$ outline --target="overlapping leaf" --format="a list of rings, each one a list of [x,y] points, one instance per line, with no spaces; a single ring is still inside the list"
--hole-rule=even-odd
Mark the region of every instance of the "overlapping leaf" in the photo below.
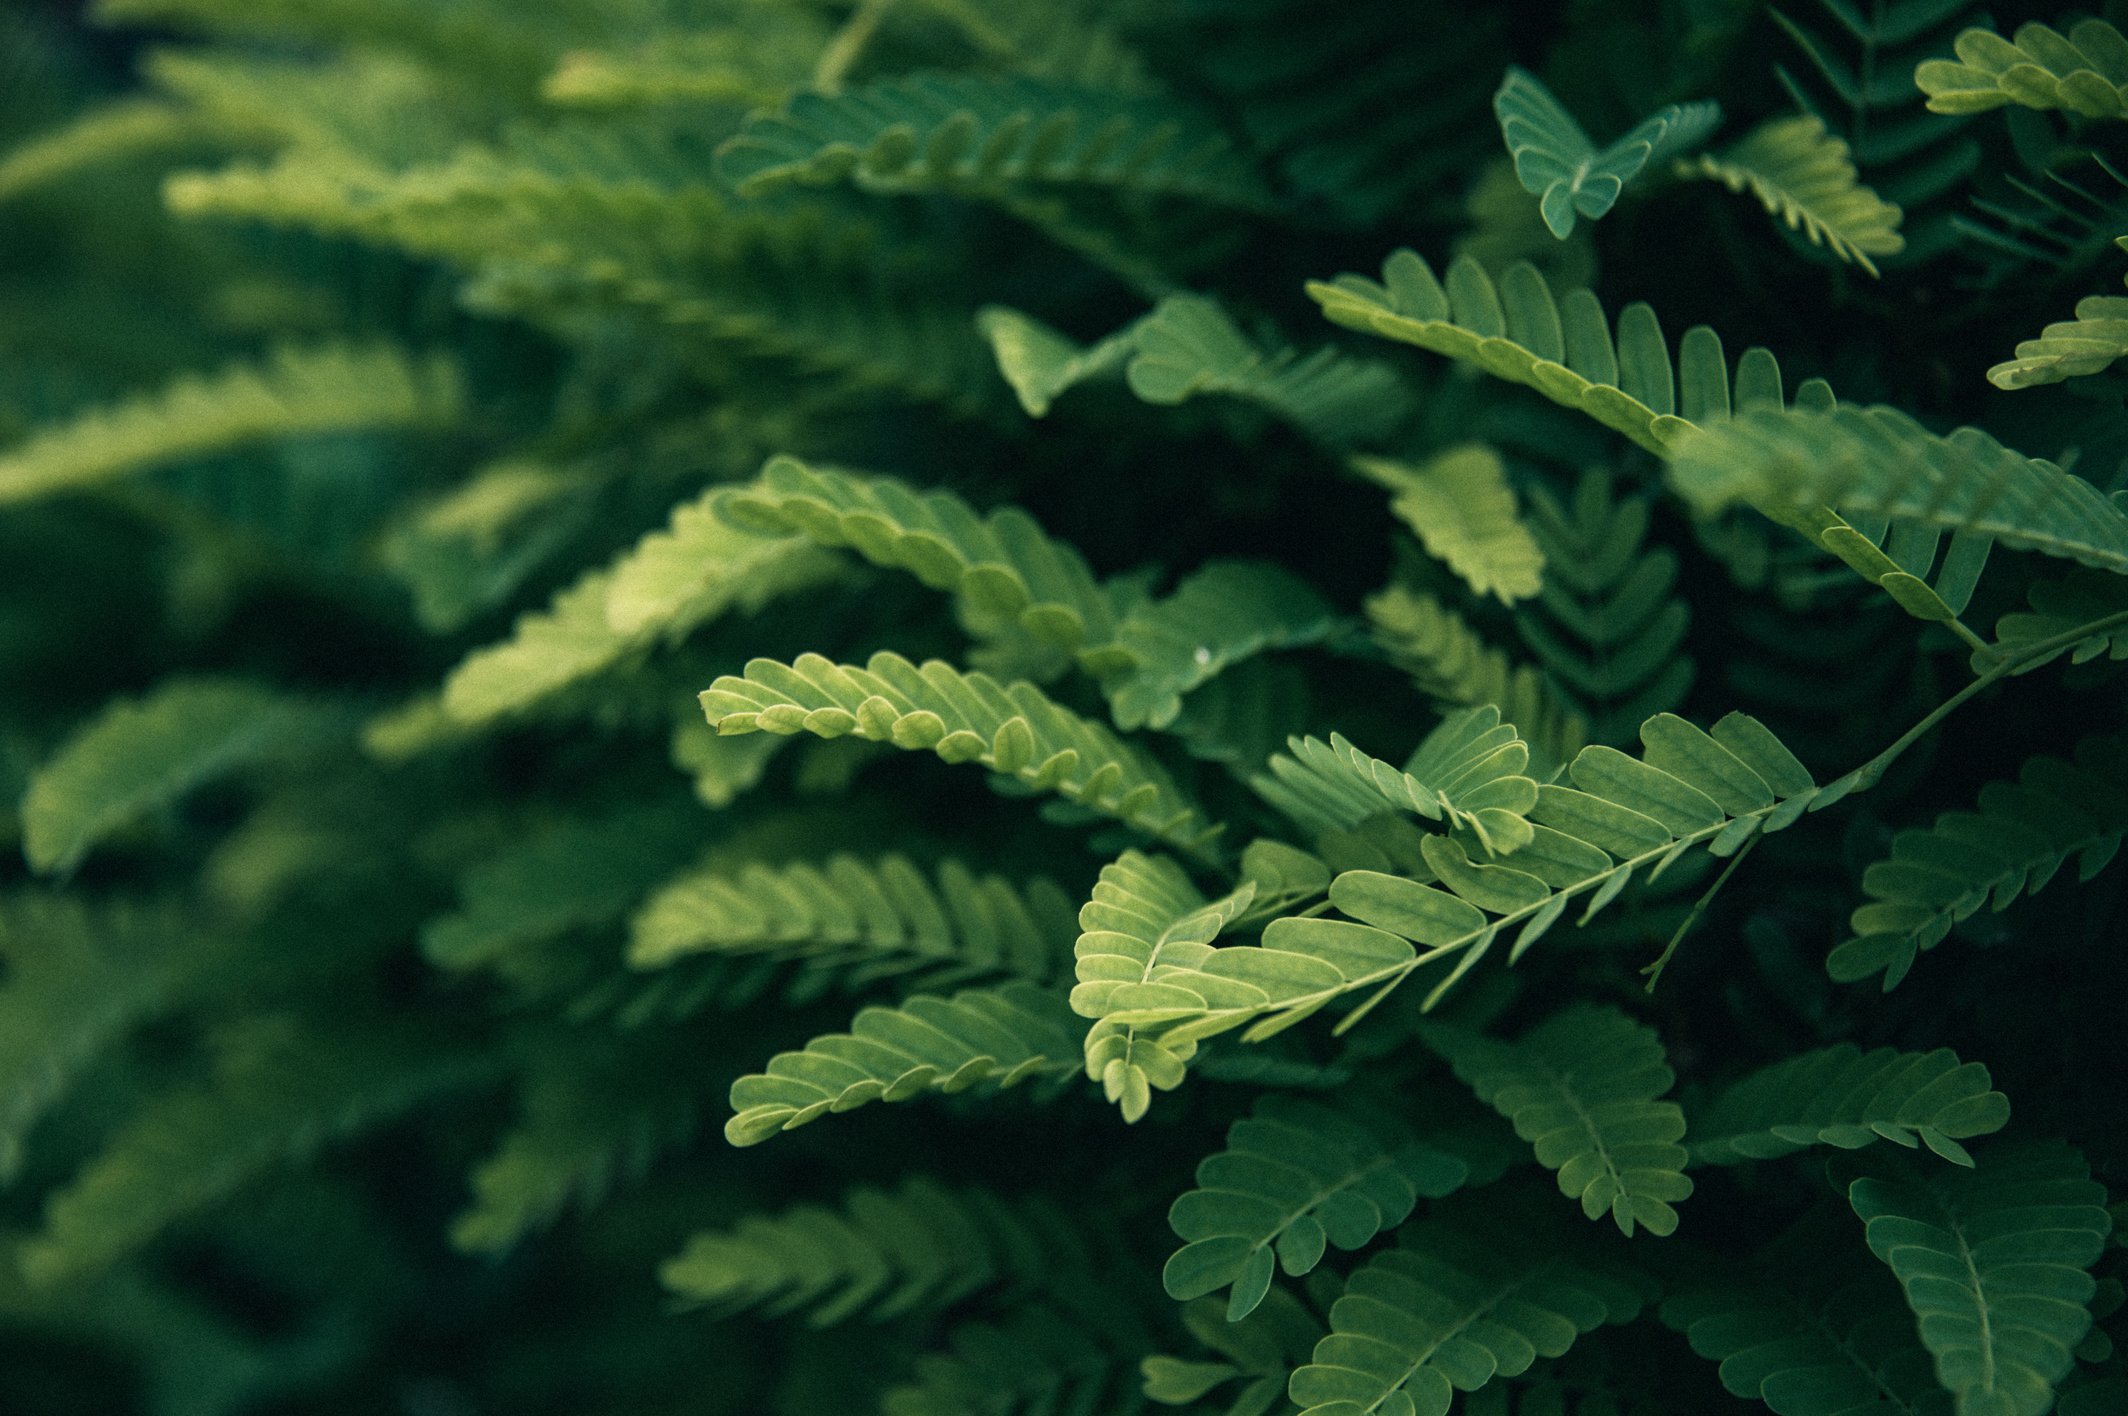
[[[1527,71],[1510,67],[1492,103],[1518,178],[1526,189],[1539,197],[1545,223],[1562,240],[1572,233],[1578,216],[1594,221],[1609,213],[1625,186],[1651,163],[1675,156],[1703,141],[1721,121],[1720,105],[1709,102],[1667,106],[1600,150],[1545,86]]]
[[[1988,1070],[1978,1062],[1963,1063],[1947,1048],[1924,1053],[1879,1048],[1866,1053],[1845,1042],[1777,1062],[1734,1083],[1693,1116],[1689,1149],[1694,1164],[1721,1164],[1777,1157],[1819,1143],[1851,1151],[1885,1139],[1910,1149],[1921,1145],[1955,1163],[1970,1166],[1973,1160],[1959,1141],[1998,1130],[2009,1120],[2009,1100],[1992,1088]]]

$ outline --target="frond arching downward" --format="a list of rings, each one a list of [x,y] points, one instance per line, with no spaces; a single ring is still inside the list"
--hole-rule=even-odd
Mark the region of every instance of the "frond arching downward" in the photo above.
[[[1446,564],[1479,595],[1493,595],[1505,604],[1533,596],[1542,588],[1546,557],[1517,513],[1504,462],[1491,447],[1469,443],[1444,452],[1416,467],[1376,456],[1355,458],[1354,468],[1392,491],[1391,511],[1417,535],[1428,554]]]
[[[2128,354],[2128,296],[2087,296],[2077,302],[2074,321],[2049,323],[2037,338],[2018,342],[2013,359],[1991,366],[1986,376],[1997,387],[2010,390],[2056,383],[2069,378],[2097,374]]]
[[[1197,855],[1206,852],[1214,831],[1156,762],[1109,731],[1057,705],[1028,682],[1000,685],[984,673],[964,673],[936,659],[918,667],[896,654],[881,652],[863,668],[838,666],[820,655],[805,654],[789,666],[760,658],[749,663],[744,677],[722,676],[700,696],[707,719],[723,734],[763,731],[834,738],[850,734],[909,750],[930,750],[949,763],[972,762],[1107,814]]]
[[[2089,118],[2128,118],[2128,39],[2104,20],[2084,19],[2072,26],[2066,35],[2042,23],[2021,25],[2011,41],[1985,29],[1967,29],[1955,39],[1956,60],[1934,59],[1920,64],[1914,82],[1927,94],[1930,111],[1947,114],[1977,113],[2012,103],[2035,109],[2061,109]]]
[[[1168,728],[1182,711],[1184,697],[1239,662],[1269,650],[1294,648],[1324,642],[1347,623],[1310,584],[1273,563],[1253,561],[1213,561],[1190,575],[1169,595],[1137,605],[1119,620],[1109,641],[1080,649],[1080,664],[1101,679],[1115,721],[1120,728]]]
[[[1655,1031],[1610,1008],[1579,1004],[1552,1016],[1512,1044],[1444,1026],[1429,1027],[1424,1038],[1480,1097],[1510,1121],[1524,1140],[1531,1142],[1540,1163],[1556,1171],[1562,1192],[1578,1201],[1591,1220],[1608,1213],[1629,1238],[1639,1225],[1660,1236],[1674,1232],[1678,1221],[1672,1204],[1689,1196],[1694,1184],[1685,1174],[1685,1115],[1674,1101],[1659,1100],[1675,1080]]]
[[[1087,1260],[1064,1216],[1046,1202],[1002,1200],[986,1189],[956,1190],[916,1177],[889,1191],[867,1187],[853,1188],[835,1210],[804,1204],[771,1216],[750,1216],[731,1230],[699,1232],[659,1270],[662,1283],[681,1298],[727,1313],[757,1308],[770,1316],[803,1312],[809,1325],[821,1328],[860,1317],[877,1323],[907,1313],[943,1310],[979,1291],[1005,1282],[1038,1283],[1052,1267],[1083,1265]]]
[[[1187,1301],[1231,1284],[1226,1318],[1235,1322],[1257,1309],[1269,1289],[1276,1266],[1296,1278],[1313,1270],[1328,1244],[1349,1252],[1405,1221],[1420,1197],[1439,1198],[1459,1188],[1471,1174],[1463,1160],[1425,1145],[1397,1122],[1375,1118],[1373,1124],[1322,1105],[1272,1095],[1227,1130],[1227,1148],[1198,1164],[1195,1188],[1179,1197],[1169,1211],[1169,1224],[1186,1244],[1167,1259],[1162,1280],[1170,1297]]]
[[[1882,1139],[1909,1148],[1921,1145],[1955,1163],[1971,1166],[1971,1157],[1959,1141],[1999,1130],[2009,1120],[2009,1100],[1992,1088],[1988,1070],[1978,1062],[1962,1063],[1948,1048],[1920,1054],[1883,1047],[1866,1053],[1845,1042],[1774,1063],[1729,1087],[1692,1118],[1690,1149],[1694,1164],[1723,1164],[1782,1156],[1818,1143],[1852,1151]]]
[[[1930,571],[1941,534],[1965,535],[1965,544],[1953,540],[1935,591],[1955,610],[1964,606],[1992,541],[2128,575],[2128,516],[2087,481],[2048,462],[2023,457],[1977,429],[1963,428],[1940,438],[1894,408],[1851,406],[1827,411],[1752,411],[1681,439],[1669,453],[1672,484],[1701,511],[1711,513],[1740,500],[1794,522],[1822,503],[1856,518],[1888,517],[1912,531],[1887,543],[1899,570],[1914,579]]]
[[[2088,1304],[2097,1286],[2087,1270],[2097,1260],[2111,1227],[2104,1187],[2092,1181],[2083,1157],[2064,1144],[1989,1149],[1975,1169],[1891,1169],[1865,1175],[1848,1186],[1848,1199],[1865,1224],[1868,1246],[1896,1275],[1919,1322],[1922,1341],[1935,1358],[1938,1381],[1956,1396],[1960,1416],[2042,1416],[2054,1404],[2054,1385],[2073,1367],[2073,1350],[2092,1326]]]
[[[1332,1330],[1290,1380],[1289,1395],[1306,1416],[1348,1416],[1369,1412],[1398,1412],[1413,1416],[1447,1416],[1457,1391],[1475,1391],[1497,1377],[1519,1376],[1539,1357],[1559,1357],[1582,1335],[1604,1325],[1632,1320],[1643,1304],[1639,1292],[1620,1278],[1558,1252],[1538,1253],[1495,1228],[1435,1221],[1413,1230],[1405,1247],[1381,1255],[1355,1272],[1330,1310]]]
[[[1161,1020],[1171,1008],[1196,1006],[1198,994],[1171,990],[1161,980],[1172,971],[1197,966],[1214,953],[1210,943],[1253,902],[1257,887],[1250,881],[1217,900],[1207,900],[1173,861],[1130,850],[1104,868],[1088,902],[1079,912],[1080,935],[1075,945],[1077,983],[1069,995],[1072,1012],[1096,1020],[1083,1042],[1087,1077],[1100,1081],[1109,1100],[1118,1104],[1126,1121],[1136,1122],[1149,1108],[1151,1089],[1172,1090],[1183,1080],[1194,1045],[1173,1047],[1140,1032],[1135,1023]]]
[[[827,976],[847,971],[857,983],[920,972],[930,988],[971,975],[1002,973],[1040,982],[1054,974],[1074,935],[1071,903],[1063,891],[1045,878],[1018,885],[995,876],[977,876],[958,860],[943,861],[932,880],[899,854],[869,862],[839,854],[823,862],[708,870],[683,875],[663,886],[633,918],[628,958],[635,968],[657,968],[693,954],[784,957],[802,961],[807,973]]]
[[[1722,1284],[1684,1289],[1662,1305],[1663,1323],[1684,1334],[1697,1355],[1719,1363],[1720,1380],[1732,1395],[1762,1401],[1777,1416],[1949,1416],[1951,1401],[1936,1385],[1929,1358],[1895,1289],[1871,1281],[1849,1284],[1822,1300],[1775,1285]]]
[[[1106,92],[1065,89],[1027,80],[936,74],[886,80],[842,95],[799,94],[781,112],[758,116],[720,151],[720,170],[746,195],[793,183],[820,185],[848,180],[881,193],[938,191],[983,196],[1060,186],[1103,188],[1256,209],[1269,204],[1266,188],[1218,127],[1170,101]]]
[[[1820,117],[1803,115],[1768,121],[1719,155],[1701,154],[1693,164],[1678,163],[1679,173],[1718,180],[1732,192],[1750,191],[1771,214],[1841,259],[1878,275],[1872,256],[1898,254],[1906,244],[1897,231],[1902,211],[1860,182],[1846,142],[1829,133]]]
[[[1594,221],[1609,213],[1623,189],[1651,163],[1679,154],[1701,142],[1721,121],[1720,105],[1709,102],[1667,106],[1600,150],[1537,77],[1518,67],[1509,67],[1492,103],[1519,181],[1538,198],[1546,225],[1561,240],[1572,234],[1578,216]]]
[[[2074,859],[2079,880],[2089,880],[2113,860],[2128,829],[2128,740],[2112,735],[2083,740],[2071,759],[2037,755],[2022,766],[2017,782],[1997,781],[1982,787],[1975,811],[1943,812],[1930,828],[1904,831],[1894,838],[1890,856],[1867,867],[1862,880],[1871,900],[1856,909],[1849,924],[1854,934],[1828,958],[1828,969],[1836,980],[1855,981],[1883,971],[1886,991],[1904,978],[1919,953],[1943,941],[1952,927],[1989,903],[1998,911],[2051,882],[2062,867]]]
[[[801,1050],[772,1057],[765,1072],[739,1078],[731,1087],[732,1116],[724,1129],[733,1145],[752,1145],[832,1112],[846,1111],[872,1101],[902,1102],[928,1091],[955,1093],[980,1085],[1004,1089],[1035,1076],[1061,1076],[1079,1070],[1081,1050],[1069,1010],[1050,991],[1017,982],[994,989],[968,989],[949,998],[919,996],[896,1008],[868,1007],[858,1012],[848,1033],[815,1037]]]
[[[79,730],[32,777],[21,807],[25,853],[32,867],[45,873],[72,869],[100,841],[149,810],[168,804],[211,779],[279,758],[318,751],[349,726],[332,709],[242,680],[175,678],[137,699],[119,699]]]
[[[416,356],[392,346],[327,345],[314,348],[283,348],[263,362],[235,364],[212,376],[184,376],[163,390],[80,415],[0,454],[0,504],[96,486],[139,470],[279,439],[370,429],[442,429],[455,425],[464,414],[458,367],[443,356]]]
[[[893,478],[863,476],[780,456],[770,461],[755,484],[722,492],[712,502],[719,517],[754,536],[800,535],[826,547],[848,547],[871,562],[912,573],[927,586],[956,594],[977,633],[1013,625],[1066,648],[1106,642],[1116,631],[1116,608],[1075,549],[1051,537],[1025,512],[1009,507],[983,516],[950,491],[916,492]]]

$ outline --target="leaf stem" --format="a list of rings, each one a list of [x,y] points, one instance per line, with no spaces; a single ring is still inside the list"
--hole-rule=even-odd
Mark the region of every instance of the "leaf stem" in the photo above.
[[[863,0],[842,28],[833,38],[817,63],[812,80],[814,88],[823,94],[832,95],[839,93],[850,70],[855,66],[879,28],[894,0]]]

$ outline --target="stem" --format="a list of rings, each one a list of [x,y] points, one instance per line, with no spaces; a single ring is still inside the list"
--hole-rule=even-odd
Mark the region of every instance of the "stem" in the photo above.
[[[1675,954],[1685,936],[1704,914],[1711,902],[1763,837],[1755,835],[1732,856],[1723,870],[1693,906],[1671,937],[1663,951],[1652,963],[1640,970],[1646,977],[1645,992],[1653,994],[1664,970]]]
[[[895,0],[863,0],[823,53],[813,74],[813,87],[822,93],[832,95],[841,91],[845,79],[873,38]]]

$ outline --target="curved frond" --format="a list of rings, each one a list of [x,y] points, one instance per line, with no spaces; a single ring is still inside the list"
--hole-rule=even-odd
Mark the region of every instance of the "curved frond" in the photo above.
[[[1587,741],[1588,725],[1577,710],[1563,701],[1533,665],[1511,665],[1506,655],[1488,642],[1462,618],[1431,597],[1394,585],[1369,598],[1365,606],[1376,643],[1412,678],[1421,692],[1447,706],[1496,706],[1503,720],[1514,724],[1531,747],[1531,774],[1546,779],[1573,757]]]
[[[1185,1010],[1197,1004],[1197,994],[1170,992],[1162,982],[1166,974],[1195,966],[1213,953],[1212,941],[1253,903],[1258,885],[1250,880],[1219,900],[1208,900],[1170,859],[1128,850],[1102,870],[1088,903],[1079,910],[1080,935],[1074,946],[1076,984],[1068,998],[1073,1013],[1097,1020],[1084,1039],[1087,1077],[1101,1082],[1108,1100],[1118,1104],[1127,1123],[1139,1120],[1149,1107],[1151,1089],[1171,1090],[1182,1082],[1195,1047],[1172,1048],[1140,1032],[1135,1023],[1161,1021],[1178,1002]]]
[[[88,412],[0,453],[0,503],[23,501],[96,486],[148,468],[229,451],[264,441],[370,429],[443,429],[456,425],[464,415],[461,381],[456,365],[442,355],[417,356],[390,345],[327,345],[310,348],[283,347],[264,361],[233,364],[213,375],[181,377],[163,390]]]
[[[1507,481],[1505,464],[1495,450],[1483,444],[1466,444],[1444,451],[1417,467],[1384,458],[1354,458],[1354,469],[1392,491],[1391,512],[1415,533],[1428,554],[1447,565],[1479,595],[1491,595],[1508,604],[1537,594],[1542,587],[1546,557],[1517,513],[1514,495]]]
[[[179,109],[161,99],[121,100],[102,105],[50,132],[39,134],[0,155],[0,202],[7,202],[23,193],[111,163],[176,151],[221,134],[220,124]]]
[[[1145,1357],[1140,1364],[1145,1395],[1162,1405],[1187,1405],[1209,1397],[1215,1389],[1235,1381],[1245,1382],[1239,1392],[1214,1397],[1225,1416],[1257,1416],[1278,1408],[1293,1369],[1305,1363],[1326,1332],[1326,1324],[1299,1299],[1283,1289],[1272,1289],[1247,1316],[1231,1321],[1226,1316],[1227,1305],[1207,1297],[1184,1305],[1181,1322],[1215,1360],[1202,1355],[1193,1359],[1161,1354]]]
[[[1169,1212],[1169,1224],[1185,1244],[1166,1260],[1162,1280],[1170,1297],[1186,1301],[1231,1285],[1226,1319],[1235,1322],[1256,1310],[1270,1288],[1275,1267],[1296,1278],[1314,1270],[1328,1244],[1354,1251],[1406,1220],[1420,1197],[1439,1198],[1461,1187],[1471,1175],[1465,1161],[1419,1142],[1402,1124],[1383,1118],[1365,1122],[1329,1107],[1273,1095],[1260,1100],[1253,1115],[1229,1126],[1226,1149],[1207,1158],[1196,1167],[1196,1187],[1177,1198]]]
[[[1774,1284],[1688,1287],[1663,1303],[1663,1323],[1684,1334],[1697,1355],[1718,1363],[1722,1383],[1733,1396],[1762,1401],[1777,1416],[1951,1416],[1951,1398],[1937,1387],[1928,1356],[1896,1291],[1872,1282],[1857,1282],[1820,1299]]]
[[[1597,297],[1581,289],[1556,298],[1542,275],[1526,263],[1512,265],[1496,284],[1470,256],[1457,258],[1442,281],[1422,257],[1404,248],[1386,259],[1381,284],[1353,274],[1307,284],[1306,290],[1333,323],[1440,353],[1536,391],[1659,454],[1694,423],[1725,417],[1731,410],[1784,404],[1780,372],[1772,355],[1759,347],[1747,350],[1731,372],[1717,334],[1702,325],[1686,332],[1674,360],[1652,308],[1638,302],[1618,316],[1615,336]],[[1813,380],[1796,391],[1799,402],[1829,402],[1829,391]]]
[[[2009,41],[1992,31],[1976,28],[1963,31],[1955,41],[1956,60],[1936,59],[1922,63],[1915,72],[1915,83],[1927,95],[1930,112],[1965,115],[2012,104],[2040,110],[2060,109],[2089,118],[2128,118],[2128,39],[2104,20],[2084,19],[2071,26],[2066,35],[2042,23],[2025,23]]]
[[[1701,154],[1693,164],[1678,163],[1679,174],[1716,179],[1734,193],[1749,189],[1770,214],[1836,256],[1875,275],[1879,273],[1871,256],[1898,254],[1906,245],[1898,230],[1902,212],[1859,181],[1847,143],[1828,132],[1822,119],[1809,114],[1770,120],[1719,155]]]
[[[317,1018],[262,1014],[221,1036],[215,1079],[204,1085],[177,1087],[151,1097],[72,1181],[47,1201],[45,1227],[22,1251],[23,1272],[34,1284],[54,1284],[103,1271],[171,1226],[232,1194],[252,1178],[284,1161],[306,1157],[326,1141],[406,1110],[440,1091],[477,1081],[494,1065],[438,1043],[432,1024],[363,1025]]]
[[[59,1099],[82,1070],[108,1052],[132,1027],[163,1008],[189,978],[227,944],[226,939],[165,908],[103,906],[93,910],[71,897],[24,893],[0,897],[0,1058],[0,1183],[14,1178],[22,1162],[24,1141],[37,1121]]]
[[[1080,663],[1100,678],[1116,724],[1125,729],[1170,727],[1183,709],[1183,697],[1217,677],[1234,664],[1264,652],[1321,643],[1345,628],[1346,621],[1310,584],[1273,563],[1253,561],[1212,561],[1184,579],[1171,595],[1139,604],[1121,618],[1109,639],[1080,650]]]
[[[1848,1186],[1848,1199],[1865,1224],[1868,1246],[1898,1277],[1919,1324],[1921,1340],[1935,1358],[1937,1379],[1955,1395],[1960,1416],[2041,1416],[2054,1405],[2054,1386],[2074,1365],[2073,1350],[2092,1326],[2088,1305],[2096,1286],[2088,1270],[2099,1256],[2111,1227],[2104,1187],[2092,1181],[2083,1157],[2065,1144],[2032,1145],[1986,1151],[1977,1169],[1892,1170],[1864,1175]]]
[[[802,1204],[772,1216],[749,1216],[731,1230],[698,1232],[658,1272],[663,1285],[681,1298],[724,1314],[757,1308],[769,1317],[802,1312],[809,1327],[824,1327],[855,1319],[880,1322],[911,1312],[936,1312],[1000,1284],[1037,1285],[1052,1269],[1082,1266],[1086,1258],[1065,1217],[1044,1201],[1004,1201],[986,1189],[952,1190],[926,1178],[913,1178],[888,1191],[865,1186],[850,1190],[836,1209]]]
[[[1470,831],[1487,850],[1506,855],[1529,843],[1533,834],[1526,818],[1537,802],[1538,784],[1527,775],[1530,752],[1513,725],[1501,721],[1498,709],[1488,705],[1451,714],[1435,727],[1402,771],[1361,751],[1335,733],[1327,744],[1313,738],[1291,740],[1288,755],[1271,758],[1267,774],[1251,779],[1256,792],[1298,822],[1318,831],[1348,829],[1388,808]]]
[[[1078,187],[1185,198],[1246,209],[1265,208],[1271,199],[1261,180],[1218,127],[1188,108],[1157,98],[1053,86],[1026,79],[998,79],[941,73],[890,79],[842,94],[799,93],[779,112],[757,116],[720,150],[719,170],[743,194],[752,195],[790,184],[821,185],[850,181],[869,191],[1001,196],[1022,189]]]
[[[1108,815],[1195,854],[1205,854],[1214,831],[1158,764],[1102,726],[1063,709],[1026,681],[1002,685],[983,673],[964,673],[937,659],[918,667],[898,655],[882,651],[860,670],[808,653],[788,666],[761,658],[748,663],[745,676],[722,676],[700,696],[706,717],[721,734],[762,731],[836,738],[851,734],[908,750],[930,750],[949,763],[971,762]]]
[[[2087,296],[2077,302],[2074,321],[2048,324],[2038,338],[2018,342],[2013,359],[1992,366],[1987,373],[1988,380],[1999,388],[2011,390],[2056,383],[2069,378],[2097,374],[2128,354],[2128,296]]]
[[[1971,1157],[1959,1141],[2000,1130],[2011,1114],[2008,1099],[1993,1089],[1989,1071],[1979,1062],[1962,1063],[1948,1048],[1920,1054],[1883,1047],[1866,1053],[1844,1042],[1773,1063],[1729,1087],[1692,1118],[1690,1149],[1693,1164],[1726,1164],[1779,1157],[1818,1143],[1852,1151],[1884,1139],[1911,1149],[1921,1145],[1956,1164],[1971,1166]]]
[[[1553,1015],[1511,1044],[1437,1024],[1422,1035],[1477,1095],[1513,1124],[1519,1136],[1531,1142],[1540,1163],[1557,1172],[1561,1192],[1577,1200],[1590,1220],[1608,1213],[1628,1238],[1641,1226],[1658,1235],[1673,1234],[1678,1220],[1673,1204],[1692,1194],[1693,1182],[1686,1176],[1685,1115],[1674,1101],[1660,1100],[1676,1079],[1654,1030],[1611,1008],[1577,1004]]]
[[[2049,462],[2023,457],[1977,429],[1963,428],[1940,438],[1894,408],[1851,406],[1827,411],[1753,411],[1682,438],[1669,453],[1672,484],[1699,510],[1708,514],[1739,501],[1794,518],[1823,503],[1862,519],[1887,516],[1927,537],[1917,548],[1891,543],[1902,571],[1915,579],[1929,572],[1941,533],[1962,533],[1982,544],[1952,545],[1937,590],[1954,610],[1963,606],[1979,573],[1987,541],[2071,560],[2128,575],[2128,515],[2089,483]]]
[[[1629,736],[1646,717],[1678,708],[1694,680],[1697,666],[1685,648],[1691,609],[1677,593],[1678,559],[1668,547],[1646,547],[1650,507],[1645,497],[1614,495],[1607,472],[1593,468],[1582,477],[1569,504],[1542,487],[1532,489],[1530,527],[1551,569],[1537,602],[1518,613],[1515,628],[1546,673],[1557,696],[1578,710],[1594,740],[1613,743]]]
[[[1722,120],[1720,106],[1710,102],[1669,105],[1600,150],[1537,77],[1518,67],[1509,67],[1492,103],[1519,181],[1538,198],[1546,225],[1561,240],[1571,235],[1578,216],[1594,221],[1608,214],[1624,188],[1651,163],[1680,154],[1702,142]]]
[[[319,751],[349,726],[336,711],[241,679],[170,679],[139,698],[117,700],[80,728],[32,776],[21,807],[25,856],[34,869],[45,872],[71,871],[96,844],[145,813],[171,803],[205,782],[275,759]]]
[[[798,537],[752,535],[725,522],[711,510],[722,489],[675,508],[668,529],[650,533],[610,565],[588,573],[555,596],[548,608],[521,616],[509,639],[473,652],[452,671],[444,687],[443,708],[455,722],[476,727],[533,707],[565,689],[615,667],[663,638],[676,639],[734,607],[751,612],[772,599],[826,579],[835,570],[834,561]]]
[[[918,1356],[911,1382],[888,1389],[878,1407],[883,1416],[1092,1416],[1138,1416],[1143,1409],[1136,1359],[1145,1350],[1140,1337],[1112,1332],[1129,1321],[1113,1313],[1090,1314],[1082,1301],[1070,1309],[1044,1303],[1025,1305],[1003,1321],[960,1324],[944,1348]]]
[[[2034,655],[2023,660],[2016,672],[2029,673],[2066,654],[2078,665],[2104,656],[2116,660],[2128,658],[2128,626],[2118,621],[2128,614],[2128,581],[2117,575],[2100,571],[2078,570],[2059,580],[2036,580],[2026,588],[2029,611],[2004,615],[1996,625],[1997,641],[1974,654],[1974,671],[1984,672],[2014,655]],[[2034,654],[2034,646],[2047,642],[2067,640],[2052,654]],[[2113,626],[2079,639],[2074,637],[2087,627],[2109,623]]]
[[[843,1112],[873,1101],[904,1101],[926,1092],[955,1093],[979,1086],[1002,1089],[1036,1076],[1060,1077],[1079,1071],[1081,1048],[1072,1014],[1054,994],[1029,984],[1013,983],[994,989],[970,989],[948,998],[920,995],[895,1008],[872,1006],[858,1011],[849,1033],[815,1037],[801,1050],[772,1057],[765,1072],[741,1077],[732,1084],[730,1101],[735,1114],[725,1125],[725,1137],[736,1146],[752,1145],[833,1112]]]
[[[2111,736],[2084,739],[2070,759],[2039,755],[2025,761],[2017,782],[1994,781],[1981,788],[1976,810],[1944,812],[1930,828],[1899,832],[1888,857],[1869,866],[1862,879],[1870,901],[1856,909],[1849,923],[1854,936],[1835,949],[1826,964],[1834,979],[1854,982],[1882,971],[1887,992],[1907,974],[1919,952],[1938,945],[1955,925],[1988,904],[1997,911],[2046,886],[2073,859],[2078,880],[2088,880],[2113,861],[2128,830],[2128,739]]]
[[[636,969],[658,968],[692,955],[763,956],[801,961],[808,976],[847,973],[854,982],[919,975],[929,989],[987,974],[1004,974],[1041,982],[1054,975],[1075,934],[1070,898],[1052,882],[1038,877],[1022,886],[995,876],[977,876],[958,860],[948,858],[935,873],[935,883],[901,855],[889,855],[870,862],[838,854],[821,864],[753,865],[685,874],[661,887],[634,916],[627,960]]]
[[[1107,642],[1116,632],[1117,608],[1074,548],[1053,538],[1022,510],[1010,507],[983,515],[949,491],[917,492],[893,478],[865,476],[778,456],[767,464],[757,482],[718,493],[713,502],[717,515],[734,527],[756,536],[799,535],[827,547],[848,547],[872,563],[908,571],[930,587],[957,595],[970,626],[979,633],[1011,624],[1065,648]]]
[[[470,1173],[471,1203],[450,1222],[451,1245],[465,1253],[500,1254],[553,1223],[571,1206],[592,1207],[620,1186],[639,1177],[661,1153],[685,1143],[693,1135],[711,1087],[699,1050],[637,1029],[618,1040],[601,1029],[587,1036],[542,1040],[521,1088],[520,1114],[495,1147]]]
[[[1457,1392],[1477,1391],[1495,1378],[1524,1374],[1538,1357],[1559,1357],[1582,1335],[1604,1325],[1630,1321],[1643,1305],[1633,1285],[1555,1249],[1545,1253],[1497,1228],[1435,1222],[1411,1232],[1404,1247],[1379,1256],[1353,1273],[1330,1311],[1332,1332],[1316,1345],[1311,1362],[1292,1373],[1288,1394],[1306,1416],[1349,1416],[1370,1411],[1447,1416]]]

